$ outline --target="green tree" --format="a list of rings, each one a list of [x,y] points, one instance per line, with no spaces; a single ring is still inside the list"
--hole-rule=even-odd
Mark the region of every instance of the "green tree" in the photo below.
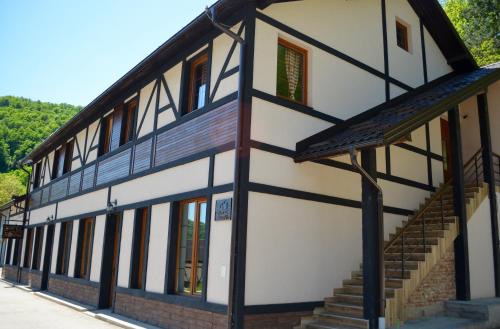
[[[500,0],[446,0],[441,2],[445,11],[463,40],[480,66],[486,65],[500,61]]]
[[[0,174],[0,205],[1,205],[11,200],[12,196],[17,196],[25,194],[26,190],[26,183],[28,178],[27,173],[19,169],[8,173],[4,173]]]

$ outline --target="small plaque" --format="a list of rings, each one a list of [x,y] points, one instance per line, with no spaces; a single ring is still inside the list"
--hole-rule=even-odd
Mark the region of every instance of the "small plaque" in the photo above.
[[[10,225],[7,224],[3,225],[3,231],[2,238],[4,239],[11,238],[15,239],[19,239],[23,237],[23,227],[20,225]]]
[[[216,201],[215,210],[215,221],[231,220],[232,214],[232,198],[228,198],[226,199],[221,199]]]

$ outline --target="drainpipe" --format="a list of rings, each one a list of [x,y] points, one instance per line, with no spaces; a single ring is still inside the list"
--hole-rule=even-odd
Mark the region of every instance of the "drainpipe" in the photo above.
[[[375,179],[358,163],[357,157],[358,151],[352,147],[349,151],[351,163],[355,167],[362,177],[366,179],[372,186],[376,188],[378,197],[377,201],[378,203],[378,220],[382,220],[383,216],[383,193],[382,189],[378,184]],[[379,268],[382,268],[379,279],[380,281],[378,284],[380,288],[380,297],[379,304],[380,308],[378,311],[378,329],[385,329],[385,284],[384,280],[383,265],[381,267],[379,263]],[[383,231],[381,234],[379,231],[379,238],[378,240],[383,242]],[[383,255],[381,255],[380,261],[384,262],[383,261]],[[379,243],[379,248],[384,248],[380,245]]]
[[[23,215],[22,230],[23,234],[20,240],[20,245],[18,249],[18,255],[17,276],[17,282],[20,283],[21,281],[21,263],[23,260],[21,259],[22,253],[22,246],[23,242],[24,230],[26,226],[27,218],[27,213],[29,198],[30,177],[31,173],[27,170],[26,169],[23,164],[19,164],[18,167],[22,170],[28,174],[28,177],[26,185],[26,191],[24,203],[24,210]],[[32,162],[29,162],[28,165]]]

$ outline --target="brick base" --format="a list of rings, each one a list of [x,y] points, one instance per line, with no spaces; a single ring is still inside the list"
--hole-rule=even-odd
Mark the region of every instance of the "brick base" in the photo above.
[[[92,306],[97,306],[98,302],[99,291],[98,284],[96,283],[80,279],[66,277],[55,275],[50,275],[48,286],[48,290],[53,293],[57,295],[77,301],[81,303],[86,304]]]
[[[407,319],[414,319],[439,313],[444,310],[444,302],[451,299],[455,299],[456,295],[455,280],[455,264],[453,247],[451,247],[425,278],[417,289],[410,296],[405,309]]]
[[[114,312],[122,315],[136,319],[140,321],[165,328],[186,329],[227,329],[227,318],[226,314],[222,314],[171,304],[165,302],[132,295],[125,293],[117,292],[115,301]]]
[[[293,312],[281,313],[250,315],[245,316],[245,329],[290,329],[296,326],[300,325],[301,319],[302,317],[311,316],[313,311],[306,312]]]
[[[9,281],[16,282],[17,280],[17,267],[15,266],[5,265],[3,268],[2,274],[2,278]]]

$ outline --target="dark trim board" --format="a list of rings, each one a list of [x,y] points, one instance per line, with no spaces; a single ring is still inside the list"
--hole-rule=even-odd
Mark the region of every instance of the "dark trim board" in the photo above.
[[[286,197],[329,204],[353,208],[361,209],[362,205],[361,201],[354,200],[333,196],[302,191],[258,183],[249,182],[249,191],[252,192],[268,194],[285,197]],[[406,209],[388,206],[384,206],[384,212],[386,213],[404,216],[409,216],[414,214],[414,211]]]
[[[324,301],[316,301],[314,302],[286,303],[280,304],[253,305],[245,306],[245,314],[252,315],[262,314],[285,313],[293,312],[312,311],[317,307],[324,307]]]
[[[343,122],[343,120],[339,118],[332,116],[320,111],[314,109],[308,106],[287,100],[283,98],[278,97],[256,89],[253,89],[252,95],[262,100],[278,105],[282,106],[290,110],[296,111],[309,116],[334,124],[338,124]]]
[[[319,41],[272,18],[258,11],[256,17],[260,20],[282,31],[287,33],[300,40],[313,46],[349,63],[360,69],[361,69],[375,76],[384,80],[387,80],[391,83],[407,91],[413,90],[414,88],[400,81],[381,72],[366,64]]]
[[[381,172],[377,172],[377,177],[386,181],[396,183],[410,187],[417,188],[431,192],[436,191],[435,187],[419,182],[396,176]],[[295,152],[290,150],[269,144],[264,143],[253,140],[252,139],[251,144],[252,148],[275,154],[282,156],[288,157],[293,159]],[[325,159],[323,160],[315,160],[311,162],[315,163],[320,164],[331,167],[348,171],[356,172],[352,165],[342,162],[330,159]]]
[[[227,306],[225,305],[217,304],[204,301],[202,298],[184,296],[172,294],[162,294],[144,291],[144,290],[125,288],[117,286],[116,288],[116,292],[122,294],[163,302],[165,303],[179,305],[184,307],[196,309],[220,314],[226,314],[227,310]]]
[[[404,143],[397,143],[399,144],[394,144],[394,146],[422,155],[427,157],[427,156],[434,160],[441,161],[442,163],[443,159],[444,158],[440,155],[431,152],[426,150],[424,150],[412,145]]]

